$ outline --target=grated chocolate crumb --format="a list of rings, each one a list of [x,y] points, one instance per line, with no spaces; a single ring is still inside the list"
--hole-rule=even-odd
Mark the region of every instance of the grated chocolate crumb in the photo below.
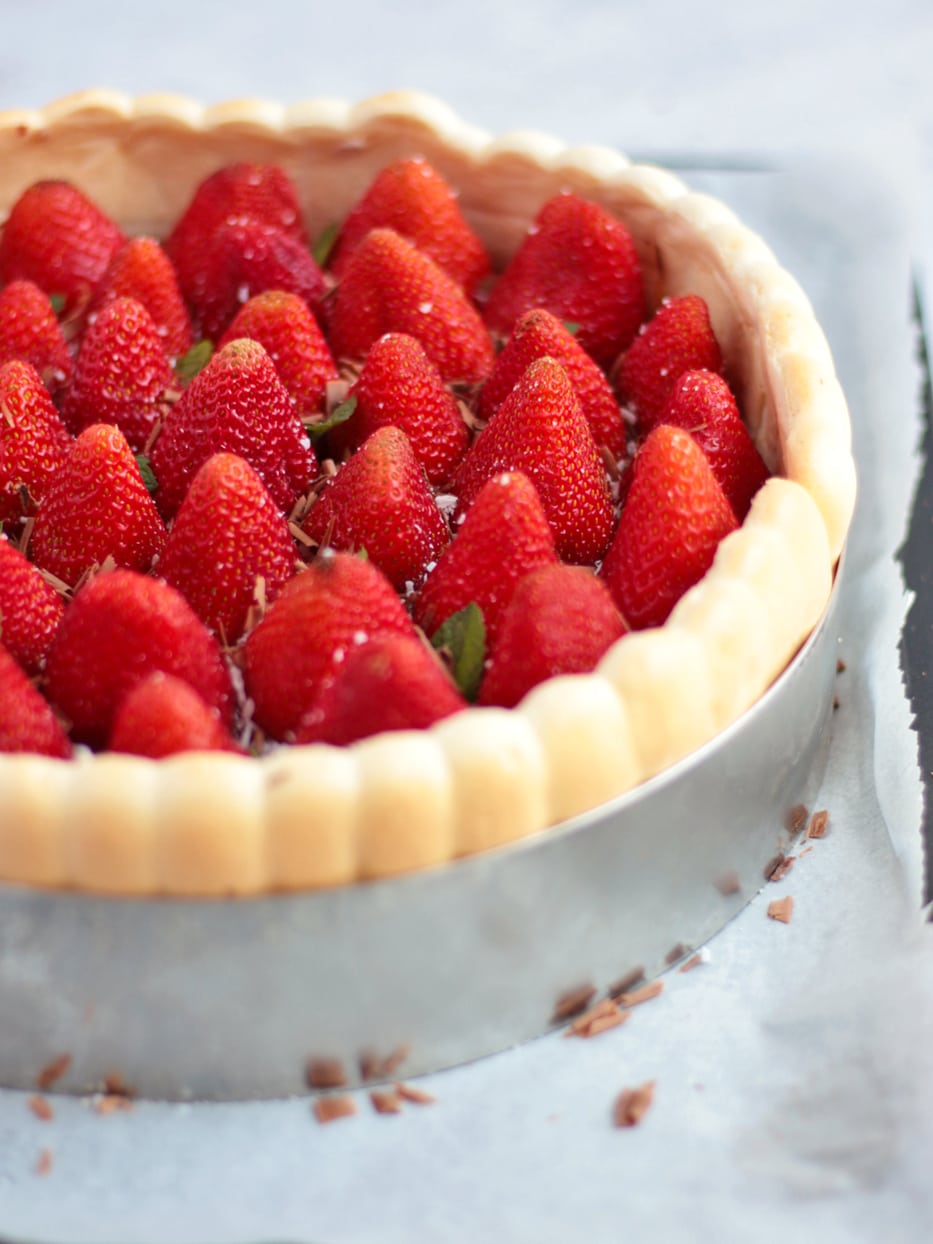
[[[791,834],[795,835],[801,832],[806,825],[809,813],[805,805],[801,804],[797,804],[790,809],[787,815],[786,822],[786,827]]]
[[[822,839],[826,835],[829,819],[829,814],[828,810],[821,810],[813,813],[810,819],[807,828],[807,839]]]
[[[72,1059],[71,1054],[65,1053],[50,1061],[39,1073],[36,1080],[36,1086],[41,1092],[49,1089],[66,1074],[71,1065]]]
[[[315,1098],[313,1105],[313,1111],[318,1123],[325,1124],[341,1118],[349,1117],[356,1114],[357,1108],[354,1099],[348,1095],[326,1095]]]
[[[411,1047],[407,1044],[400,1044],[386,1056],[382,1056],[372,1049],[365,1050],[360,1054],[358,1062],[361,1078],[365,1080],[377,1080],[388,1079],[409,1056]]]
[[[655,1081],[647,1081],[638,1087],[623,1089],[616,1098],[613,1108],[613,1122],[616,1127],[625,1128],[637,1125],[651,1106],[653,1102]]]
[[[618,996],[627,992],[644,980],[644,967],[640,965],[635,967],[609,987],[607,993],[610,998],[617,998]]]
[[[793,898],[789,895],[769,902],[767,912],[767,916],[773,920],[787,924],[791,921],[793,906]]]
[[[559,1023],[584,1011],[596,994],[596,987],[589,983],[569,989],[559,996],[554,1006],[551,1018],[551,1023]]]
[[[698,966],[704,961],[702,956],[700,953],[696,953],[678,969],[680,973],[684,973],[693,969]]]
[[[396,1092],[400,1098],[411,1103],[423,1105],[435,1103],[436,1099],[434,1096],[426,1091],[402,1082],[398,1082],[394,1087]]]
[[[33,1095],[28,1100],[28,1106],[35,1117],[43,1121],[51,1121],[55,1115],[51,1104],[46,1097],[39,1095]]]
[[[306,1071],[306,1081],[309,1087],[319,1089],[343,1087],[348,1082],[342,1061],[333,1057],[314,1057],[308,1060]]]
[[[372,1089],[370,1093],[370,1100],[376,1112],[380,1114],[397,1114],[401,1112],[402,1106],[399,1094],[394,1091]]]
[[[630,1017],[631,1012],[622,1010],[614,1000],[608,998],[601,1001],[588,1011],[574,1020],[565,1032],[565,1037],[579,1036],[585,1038],[590,1038],[620,1025]]]
[[[51,1149],[43,1148],[40,1152],[37,1161],[35,1170],[37,1175],[42,1176],[46,1176],[51,1172],[53,1161],[53,1154]]]
[[[614,1000],[622,1007],[632,1007],[651,1000],[661,994],[664,988],[664,982],[659,979],[642,986],[638,989],[621,994]]]
[[[782,857],[774,866],[767,879],[772,882],[779,882],[786,877],[793,867],[796,856],[790,856]]]

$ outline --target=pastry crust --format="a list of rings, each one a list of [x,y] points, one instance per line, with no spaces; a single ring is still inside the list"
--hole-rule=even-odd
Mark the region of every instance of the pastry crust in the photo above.
[[[130,96],[98,89],[60,100],[45,108],[0,114],[0,212],[40,177],[66,178],[79,184],[130,232],[164,235],[203,176],[236,159],[279,163],[295,180],[312,237],[347,212],[381,167],[399,155],[421,153],[458,189],[462,209],[501,265],[547,197],[568,187],[598,201],[625,221],[640,252],[650,302],[692,291],[705,297],[740,404],[774,478],[761,490],[743,527],[723,542],[708,576],[679,602],[666,626],[618,640],[594,674],[552,680],[532,692],[516,711],[472,708],[426,731],[386,734],[341,750],[322,745],[281,749],[262,759],[192,753],[158,762],[116,755],[64,762],[32,756],[0,756],[0,879],[24,884],[130,894],[243,895],[377,879],[504,844],[585,812],[649,778],[713,737],[755,701],[786,666],[825,608],[853,509],[856,485],[848,413],[825,338],[806,297],[765,244],[716,199],[690,192],[677,177],[600,147],[569,148],[550,136],[524,131],[491,138],[429,96],[401,91],[356,103],[323,98],[285,106],[256,99],[207,106],[173,95]]]

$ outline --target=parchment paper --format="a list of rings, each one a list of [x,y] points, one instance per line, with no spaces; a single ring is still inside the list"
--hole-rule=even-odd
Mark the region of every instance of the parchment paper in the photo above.
[[[0,1235],[16,1240],[134,1244],[138,1242],[404,1241],[735,1240],[807,1239],[912,1241],[925,1237],[933,1220],[933,943],[922,919],[921,795],[914,738],[897,662],[897,643],[907,604],[895,555],[905,530],[917,467],[919,385],[910,312],[912,230],[910,190],[875,168],[821,161],[786,172],[706,175],[691,182],[723,196],[760,231],[809,292],[828,334],[853,413],[862,493],[846,561],[834,740],[820,802],[830,813],[829,830],[778,884],[770,884],[708,947],[708,961],[688,973],[668,972],[662,996],[638,1009],[626,1025],[586,1042],[551,1035],[499,1056],[418,1082],[438,1099],[393,1117],[376,1116],[360,1093],[358,1116],[323,1127],[314,1122],[307,1099],[266,1104],[177,1106],[137,1103],[131,1112],[100,1116],[85,1102],[55,1098],[52,1122],[33,1117],[25,1094],[0,1091]],[[615,1129],[610,1114],[618,1091],[654,1080],[655,1102],[637,1128]],[[766,918],[767,902],[787,893],[795,899],[788,926]],[[35,1173],[43,1149],[52,1154],[49,1174]]]

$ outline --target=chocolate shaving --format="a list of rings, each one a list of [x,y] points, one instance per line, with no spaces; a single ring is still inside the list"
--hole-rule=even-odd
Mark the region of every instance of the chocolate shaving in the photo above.
[[[602,1000],[589,1010],[575,1019],[565,1032],[565,1037],[578,1036],[584,1038],[590,1038],[624,1023],[630,1016],[630,1011],[624,1011],[610,998]]]
[[[655,1081],[647,1081],[638,1087],[623,1089],[616,1098],[613,1109],[613,1122],[616,1127],[625,1128],[637,1125],[653,1103]]]
[[[41,1091],[46,1091],[65,1075],[71,1066],[72,1058],[70,1054],[64,1053],[51,1061],[41,1070],[36,1079],[36,1087]]]
[[[660,995],[664,988],[664,982],[660,980],[655,980],[635,990],[622,993],[615,1000],[621,1007],[632,1007],[651,1000]]]
[[[436,1098],[425,1090],[420,1089],[414,1086],[401,1082],[397,1082],[394,1086],[395,1091],[401,1099],[416,1104],[422,1105],[435,1103]]]
[[[306,1080],[309,1087],[316,1089],[322,1089],[342,1087],[348,1083],[343,1063],[337,1058],[331,1057],[314,1057],[308,1060],[306,1071]]]
[[[790,895],[785,897],[771,901],[768,906],[767,913],[768,917],[773,920],[787,924],[791,920],[793,908],[793,899]]]
[[[639,965],[632,969],[610,986],[607,992],[610,998],[615,999],[627,992],[644,980],[645,973],[643,966]]]
[[[43,1121],[49,1121],[53,1119],[54,1113],[51,1103],[44,1096],[38,1095],[33,1095],[28,1100],[28,1105],[35,1117]]]
[[[797,804],[792,807],[787,814],[786,823],[786,827],[792,835],[799,834],[806,826],[809,813],[805,805],[801,804]]]
[[[398,1093],[394,1091],[372,1089],[370,1093],[370,1099],[376,1112],[380,1114],[399,1114],[402,1108],[401,1100]]]
[[[53,1160],[53,1155],[51,1149],[45,1148],[40,1151],[36,1165],[36,1174],[40,1176],[46,1176],[51,1172]]]
[[[357,1111],[356,1103],[350,1095],[328,1095],[316,1098],[313,1104],[313,1112],[318,1122],[322,1124],[329,1123],[338,1119],[355,1115]]]
[[[665,963],[670,966],[676,963],[690,952],[690,947],[682,943],[677,943],[668,953],[665,958]]]
[[[583,1012],[596,994],[596,988],[591,984],[585,984],[566,991],[557,998],[551,1017],[551,1023],[559,1023]]]
[[[681,974],[689,971],[700,965],[703,961],[703,957],[700,953],[696,953],[678,969]]]
[[[837,674],[840,674],[846,671],[847,667],[846,662],[841,658],[837,658],[836,669]]]
[[[806,835],[808,839],[821,839],[825,837],[827,831],[829,819],[829,814],[828,810],[821,810],[813,813],[810,819],[807,828]]]
[[[791,870],[794,864],[795,856],[780,856],[774,863],[770,871],[766,873],[766,879],[771,882],[780,882]]]

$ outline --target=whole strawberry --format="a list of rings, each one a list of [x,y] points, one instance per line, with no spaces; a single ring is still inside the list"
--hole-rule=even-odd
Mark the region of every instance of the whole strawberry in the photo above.
[[[662,413],[661,422],[684,428],[691,433],[703,450],[739,521],[744,521],[754,496],[770,474],[743,421],[733,394],[724,378],[710,371],[697,370],[683,373],[676,383]]]
[[[242,636],[253,603],[271,603],[296,569],[296,549],[285,519],[252,467],[243,459],[232,453],[218,453],[209,458],[196,473],[172,526],[157,568],[159,575],[180,591],[206,626],[231,646]]]
[[[109,736],[115,712],[128,691],[157,670],[188,682],[228,728],[232,721],[234,698],[230,676],[218,645],[178,591],[162,581],[127,569],[96,575],[81,588],[66,609],[49,653],[46,672],[48,697],[73,724],[74,737],[94,746],[102,746]]]
[[[157,670],[133,686],[121,699],[114,715],[108,746],[109,751],[134,754],[156,759],[186,751],[241,751],[215,709],[211,708],[191,685],[182,679]]]
[[[189,385],[164,420],[151,454],[151,464],[158,482],[157,501],[163,516],[173,517],[199,467],[213,454],[225,451],[239,454],[256,470],[280,510],[289,511],[317,474],[317,460],[288,392],[281,383],[271,360],[260,343],[240,338],[222,347]]]
[[[48,294],[64,299],[63,314],[68,317],[80,315],[88,306],[115,253],[126,241],[122,230],[77,187],[65,181],[47,180],[31,184],[13,205],[0,236],[0,285],[20,278],[32,281]]]
[[[197,270],[204,248],[219,228],[228,221],[248,218],[274,227],[303,245],[308,245],[295,185],[282,168],[276,165],[239,162],[224,166],[201,181],[195,189],[190,201],[166,240],[165,249],[178,272],[183,290],[191,283],[191,269]]]
[[[316,312],[327,287],[323,274],[305,245],[276,227],[251,218],[227,220],[205,243],[196,261],[189,262],[183,291],[202,335],[216,341],[224,332],[242,305],[251,297],[264,291],[280,289],[300,297]]]
[[[514,471],[495,475],[482,486],[450,545],[442,552],[415,601],[414,619],[430,636],[447,619],[474,601],[482,610],[487,642],[493,643],[502,613],[511,599],[517,583],[534,568],[558,562],[553,534],[534,486],[524,472]]]
[[[368,642],[373,636],[390,632],[414,635],[414,627],[400,600],[385,576],[369,561],[351,553],[320,552],[308,569],[292,578],[259,624],[248,634],[244,647],[244,671],[247,693],[255,701],[255,720],[271,737],[282,740],[292,735],[328,676],[343,661],[351,648]]]
[[[400,634],[374,636],[365,644],[351,649],[332,677],[326,681],[313,705],[304,715],[296,733],[296,742],[301,744],[319,741],[342,746],[387,730],[422,729],[468,706],[439,660],[418,637]]]
[[[469,433],[457,402],[417,340],[403,333],[387,333],[373,344],[350,395],[357,400],[351,419],[333,429],[327,438],[335,452],[356,448],[379,427],[394,425],[405,433],[432,486],[445,485],[465,454],[469,441]]]
[[[599,572],[631,629],[662,625],[681,596],[702,578],[711,565],[720,540],[739,524],[702,450],[690,434],[682,429],[660,424],[646,438],[635,457],[630,482],[617,533]]]
[[[361,199],[350,211],[342,224],[330,261],[331,270],[339,277],[345,273],[351,254],[372,228],[385,227],[393,229],[430,257],[471,295],[490,269],[490,262],[482,243],[465,220],[452,189],[439,173],[422,157],[394,161],[380,171]]]
[[[236,338],[248,338],[259,342],[265,349],[274,364],[280,380],[291,396],[299,415],[304,418],[324,409],[327,383],[338,378],[338,370],[323,333],[305,301],[296,294],[280,290],[270,290],[254,296],[243,305],[218,343],[220,348]]]
[[[558,555],[565,561],[591,563],[602,556],[613,534],[614,516],[605,469],[581,407],[562,365],[547,357],[532,363],[476,440],[456,475],[451,487],[458,496],[458,513],[466,512],[487,479],[503,471],[524,471],[535,485],[554,535]]]
[[[35,284],[27,280],[13,280],[0,291],[0,364],[15,359],[27,362],[34,367],[51,393],[55,394],[70,378],[73,367],[72,357],[48,295]]]
[[[479,417],[488,421],[530,365],[539,358],[550,357],[561,363],[577,395],[597,446],[606,448],[618,460],[626,451],[627,429],[612,388],[606,376],[582,347],[564,323],[545,308],[536,308],[522,315],[497,359],[494,370],[480,391],[478,409]]]
[[[707,303],[699,295],[689,294],[664,301],[617,363],[614,374],[616,389],[620,399],[637,417],[639,430],[644,434],[659,422],[666,402],[679,376],[686,370],[703,369],[719,373],[724,369],[722,355],[711,325]]]
[[[388,332],[405,333],[418,339],[445,382],[482,382],[491,371],[494,363],[493,347],[479,315],[458,284],[431,259],[391,229],[378,228],[371,231],[354,252],[337,287],[330,310],[329,340],[337,358],[363,359],[375,341]]]
[[[192,332],[190,320],[173,266],[157,240],[146,236],[138,236],[127,241],[115,255],[102,280],[91,311],[116,298],[133,298],[145,307],[156,327],[166,354],[172,359],[184,355],[192,344]]]
[[[485,310],[485,319],[491,330],[505,338],[522,315],[533,308],[544,307],[561,320],[577,325],[577,341],[600,365],[607,366],[633,339],[644,314],[643,278],[638,254],[627,228],[601,206],[570,192],[548,199],[494,287]]]
[[[449,539],[449,531],[431,492],[426,476],[401,429],[390,426],[378,428],[338,473],[313,506],[302,528],[318,544],[326,543],[334,549],[362,552],[378,567],[397,591],[422,581],[428,564],[435,561]]]
[[[513,707],[537,684],[557,675],[591,672],[610,646],[625,633],[626,628],[605,585],[586,568],[561,564],[541,567],[525,576],[517,585],[508,606],[504,610],[478,697],[480,704]]]
[[[85,572],[111,558],[117,565],[145,572],[162,549],[166,537],[165,528],[144,483],[138,465],[122,432],[114,425],[94,424],[77,437],[63,466],[51,482],[36,515],[29,550],[33,562],[70,586],[75,586]]]
[[[4,535],[0,534],[0,639],[7,650],[29,675],[35,674],[42,668],[51,642],[62,616],[64,604],[61,596],[43,577],[39,571]]]
[[[159,332],[147,309],[133,298],[118,298],[106,303],[91,320],[83,336],[72,379],[65,392],[62,404],[62,416],[69,429],[76,434],[93,424],[110,423],[120,428],[134,454],[144,451],[159,421],[168,412],[168,396],[174,385],[175,378]]]
[[[70,450],[72,441],[38,372],[27,362],[13,360],[0,365],[0,459],[0,522],[10,522],[34,511],[36,503],[40,502],[61,469]]]
[[[49,705],[8,651],[0,643],[0,753],[35,753],[62,759],[70,757],[72,750],[71,743]]]

